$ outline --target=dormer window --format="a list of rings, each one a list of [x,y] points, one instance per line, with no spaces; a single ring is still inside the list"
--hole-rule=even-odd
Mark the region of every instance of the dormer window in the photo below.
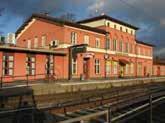
[[[124,28],[120,27],[120,31],[124,30],[122,29]]]
[[[114,25],[114,29],[116,29],[116,25]]]
[[[110,22],[107,22],[107,27],[110,27]]]
[[[128,29],[126,29],[126,33],[128,33]]]

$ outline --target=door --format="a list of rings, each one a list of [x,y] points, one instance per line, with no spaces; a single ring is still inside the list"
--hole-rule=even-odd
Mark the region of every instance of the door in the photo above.
[[[147,74],[147,70],[145,66],[144,68],[144,76],[148,75]]]
[[[120,74],[119,72],[120,77],[124,77],[124,66],[122,65],[120,65],[120,72],[119,70]]]
[[[53,55],[48,55],[46,61],[46,74],[49,75],[53,75],[54,66]]]
[[[83,71],[84,79],[89,79],[89,57],[88,59],[84,59],[83,64]]]
[[[160,76],[160,67],[157,67],[157,76]]]

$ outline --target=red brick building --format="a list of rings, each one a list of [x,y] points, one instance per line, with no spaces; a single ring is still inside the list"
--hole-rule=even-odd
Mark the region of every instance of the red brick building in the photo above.
[[[153,76],[164,76],[165,74],[165,59],[154,59],[153,66]]]
[[[32,74],[26,71],[27,66],[25,57],[29,56],[29,51],[31,56],[37,58],[33,61],[36,65],[33,74],[49,74],[54,73],[58,79],[68,79],[72,74],[71,78],[78,79],[83,75],[85,79],[98,79],[120,77],[142,77],[152,75],[153,57],[153,45],[149,44],[136,40],[136,32],[138,28],[129,24],[105,15],[84,20],[80,21],[76,23],[64,21],[51,17],[47,15],[39,14],[33,14],[18,30],[16,33],[17,39],[17,43],[15,49],[20,48],[25,50],[22,56],[17,54],[17,50],[13,53],[18,55],[18,58],[14,57],[14,64],[17,63],[23,66],[18,70],[18,66],[14,66],[14,72],[11,76],[21,75],[26,74]],[[70,47],[75,47],[78,45],[82,45],[87,44],[85,47],[85,51],[77,53],[70,60]],[[53,59],[48,65],[47,62],[48,57],[54,57],[48,59]],[[51,66],[52,71],[48,71],[47,66]],[[2,54],[6,53],[6,51],[1,51],[1,57],[3,57]],[[35,51],[37,51],[42,51],[39,53]],[[0,65],[2,62],[0,60]],[[52,56],[50,55],[55,54]]]

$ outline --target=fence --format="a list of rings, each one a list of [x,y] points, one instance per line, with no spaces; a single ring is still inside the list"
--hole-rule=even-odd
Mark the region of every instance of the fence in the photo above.
[[[0,79],[0,88],[12,86],[29,86],[29,84],[33,84],[40,83],[49,82],[56,81],[58,79],[56,75],[57,74],[50,74],[52,75],[48,74],[36,74],[34,75],[29,75],[13,76],[1,76]]]

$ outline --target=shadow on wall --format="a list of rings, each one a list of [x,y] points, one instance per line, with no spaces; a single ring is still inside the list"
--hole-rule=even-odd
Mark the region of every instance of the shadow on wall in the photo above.
[[[34,96],[33,91],[31,88],[27,87],[21,87],[17,88],[13,88],[5,89],[1,90],[0,97],[0,123],[43,123],[45,119],[45,114],[37,109],[36,106],[36,102]]]

